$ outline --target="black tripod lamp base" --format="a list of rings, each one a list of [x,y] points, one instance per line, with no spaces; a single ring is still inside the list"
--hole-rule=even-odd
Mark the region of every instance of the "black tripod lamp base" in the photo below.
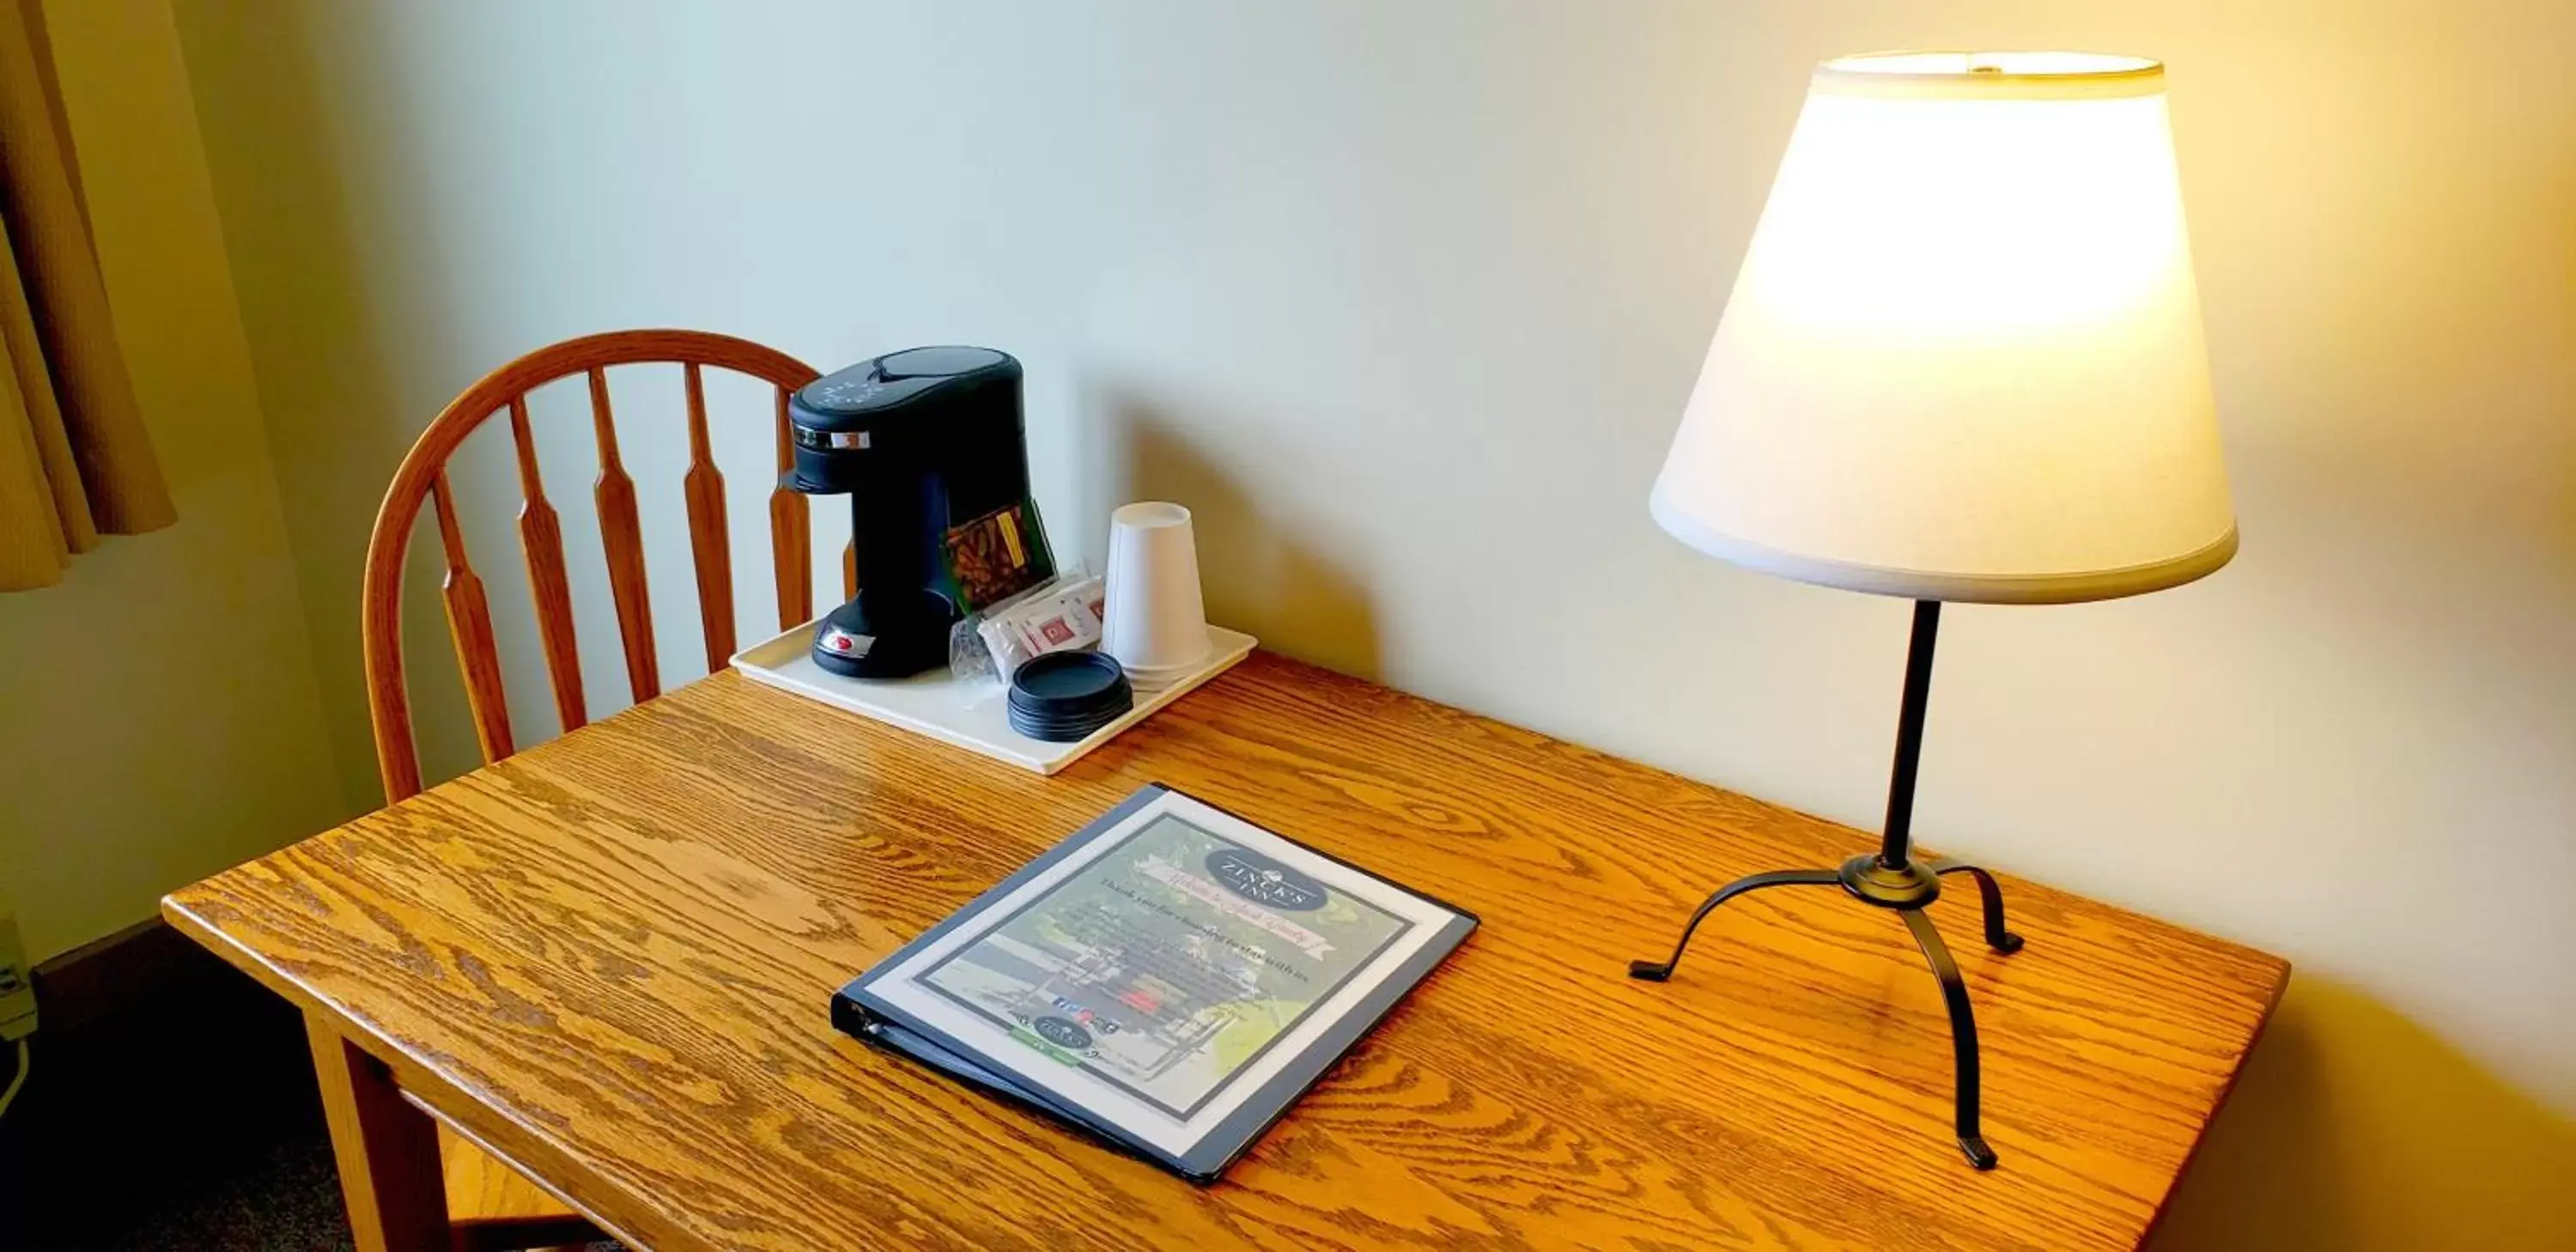
[[[1958,1151],[1978,1170],[1994,1170],[1994,1153],[1981,1130],[1981,1070],[1976,1049],[1976,1011],[1968,1003],[1968,985],[1923,907],[1940,898],[1940,878],[1950,872],[1973,877],[1986,914],[1986,944],[2002,957],[2022,950],[2022,938],[2004,926],[2004,892],[1990,873],[1954,860],[1907,860],[1894,867],[1874,855],[1857,855],[1836,868],[1751,874],[1715,890],[1691,916],[1667,961],[1628,961],[1628,976],[1641,982],[1670,982],[1700,925],[1720,903],[1769,886],[1837,886],[1859,902],[1888,910],[1905,922],[1940,985],[1942,1000],[1950,1009],[1950,1044],[1958,1071]]]
[[[1955,1121],[1958,1145],[1969,1164],[1980,1171],[1996,1168],[1998,1157],[1981,1134],[1981,1061],[1972,1009],[1960,971],[1923,907],[1939,898],[1941,876],[1964,873],[1976,880],[1983,908],[1984,936],[1993,952],[2006,956],[2021,950],[2024,940],[2007,928],[2001,891],[1992,876],[1980,867],[1937,858],[1889,864],[1878,854],[1855,857],[1835,869],[1786,870],[1750,875],[1720,888],[1705,901],[1687,923],[1669,960],[1631,962],[1628,972],[1633,980],[1669,982],[1700,923],[1721,903],[1745,892],[1786,885],[1836,886],[1863,903],[1895,912],[1906,923],[1942,989],[1952,1028],[1955,1068]]]
[[[1836,871],[1838,883],[1850,894],[1865,903],[1888,908],[1905,909],[1926,907],[1940,896],[1938,875],[1928,867],[1910,860],[1891,866],[1878,854],[1866,854],[1848,859]]]
[[[1940,608],[1938,601],[1920,600],[1915,603],[1888,800],[1888,814],[1879,852],[1851,858],[1836,868],[1774,871],[1749,875],[1714,891],[1690,918],[1667,961],[1632,961],[1628,975],[1641,981],[1668,982],[1701,922],[1724,901],[1750,891],[1785,885],[1834,885],[1862,903],[1895,912],[1905,923],[1942,988],[1954,1042],[1956,1134],[1967,1162],[1980,1171],[1994,1168],[1998,1160],[1980,1130],[1981,1070],[1975,1023],[1964,980],[1925,908],[1939,898],[1943,876],[1961,872],[1974,878],[1982,901],[1984,938],[1995,953],[2009,955],[2023,948],[2023,938],[2007,929],[2002,893],[1992,875],[1979,867],[1942,858],[1917,858],[1911,852],[1910,827]]]
[[[1998,1163],[1997,1156],[1981,1137],[1967,1136],[1960,1139],[1959,1144],[1968,1163],[1980,1172],[1995,1169]]]

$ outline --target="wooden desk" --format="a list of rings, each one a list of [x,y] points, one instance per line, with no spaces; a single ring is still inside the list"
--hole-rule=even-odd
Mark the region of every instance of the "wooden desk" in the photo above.
[[[2278,998],[2288,967],[2261,953],[2015,879],[2005,882],[2024,952],[1997,958],[1980,946],[1972,891],[1934,906],[1964,965],[1986,1049],[1986,1132],[2004,1164],[1986,1175],[1963,1164],[1950,1131],[1950,1046],[1939,992],[1895,919],[1827,890],[1767,891],[1721,910],[1670,985],[1625,978],[1629,958],[1658,955],[1706,890],[1747,870],[1832,862],[1871,844],[1857,832],[1366,684],[1262,654],[1051,780],[720,675],[172,895],[170,921],[305,1008],[316,1031],[353,1046],[325,1082],[364,1129],[342,1158],[369,1161],[370,1226],[397,1249],[421,1230],[429,1123],[386,1084],[527,1171],[640,1248],[808,1251],[851,1248],[2132,1247],[2144,1237]],[[1163,781],[1483,914],[1483,929],[1213,1189],[1200,1190],[837,1034],[825,1019],[831,989],[1146,781]]]

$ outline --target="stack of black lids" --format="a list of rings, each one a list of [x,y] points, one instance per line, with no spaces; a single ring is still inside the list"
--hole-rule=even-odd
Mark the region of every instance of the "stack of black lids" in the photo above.
[[[1091,652],[1059,652],[1042,655],[1020,665],[1013,675],[1008,696],[1008,719],[1014,730],[1031,738],[1052,742],[1078,742],[1126,713],[1133,705],[1133,689],[1117,661],[1106,654]]]

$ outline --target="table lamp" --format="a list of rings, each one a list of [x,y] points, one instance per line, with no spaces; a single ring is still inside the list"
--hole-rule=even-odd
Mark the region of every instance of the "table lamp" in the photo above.
[[[1901,916],[1941,983],[1953,1031],[1957,1139],[1974,1168],[1996,1165],[1979,1127],[1979,1060],[1972,1009],[1957,967],[1925,912],[1947,874],[1970,874],[1981,892],[1986,940],[1998,954],[2018,951],[1995,879],[1978,867],[1912,852],[1910,819],[1940,606],[1945,601],[2036,604],[2097,600],[2169,588],[2218,570],[2236,549],[2160,63],[2133,57],[2053,52],[1909,52],[1842,57],[1819,67],[1649,505],[1662,529],[1708,555],[1792,579],[1915,601],[1882,846],[1834,868],[1759,873],[1719,888],[1693,914],[1668,960],[1632,964],[1634,978],[1669,979],[1701,920],[1734,895],[1786,884],[1825,884]]]

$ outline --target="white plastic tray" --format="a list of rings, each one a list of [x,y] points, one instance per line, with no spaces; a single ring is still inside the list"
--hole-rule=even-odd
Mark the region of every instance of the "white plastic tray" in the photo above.
[[[828,673],[815,664],[809,652],[815,623],[810,622],[736,653],[730,664],[750,680],[804,696],[1046,775],[1054,774],[1144,718],[1245,658],[1258,642],[1251,636],[1211,625],[1212,650],[1206,663],[1154,693],[1141,693],[1130,711],[1078,742],[1055,743],[1025,737],[1008,726],[1005,688],[989,683],[971,687],[954,681],[943,667],[906,679],[856,679]]]

